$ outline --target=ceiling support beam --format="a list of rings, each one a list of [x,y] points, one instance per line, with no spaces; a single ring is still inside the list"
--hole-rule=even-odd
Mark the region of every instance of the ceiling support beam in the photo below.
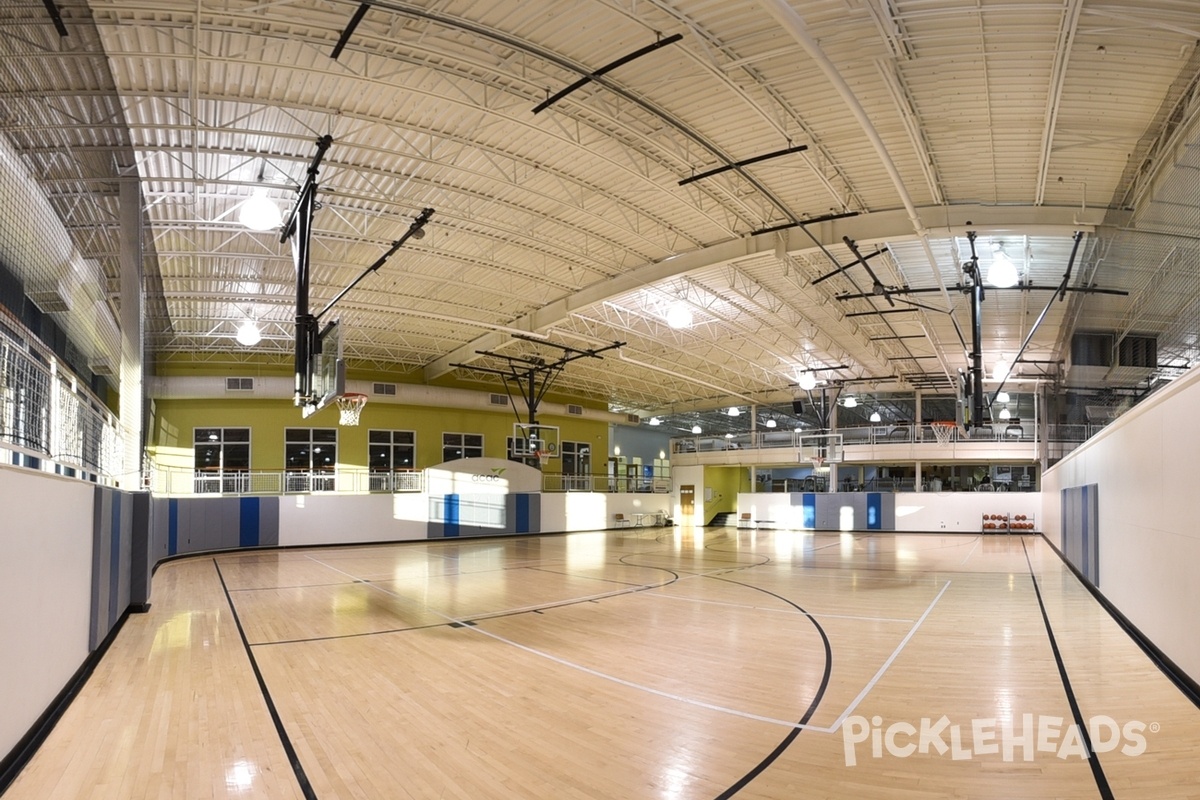
[[[495,331],[483,334],[424,366],[424,380],[432,381],[453,371],[455,362],[469,362],[478,358],[476,351],[496,349],[511,340],[505,333],[517,331],[536,336],[547,328],[560,324],[576,311],[641,288],[709,267],[732,263],[744,258],[776,252],[777,238],[772,232],[763,232],[676,255],[644,265],[550,302],[540,308],[514,319],[481,322],[481,327],[494,327]],[[1102,221],[1103,209],[1093,211],[1095,218],[1090,224],[1077,224],[1079,209],[1074,207],[964,205],[918,208],[926,226],[965,236],[967,229],[983,231],[1006,230],[1016,227],[1030,230],[1032,235],[1069,235],[1077,230],[1091,231]],[[842,243],[843,235],[860,240],[902,242],[916,238],[903,211],[891,210],[829,219],[817,224],[804,223],[803,227],[816,243],[815,247],[797,249],[789,252],[804,253]]]

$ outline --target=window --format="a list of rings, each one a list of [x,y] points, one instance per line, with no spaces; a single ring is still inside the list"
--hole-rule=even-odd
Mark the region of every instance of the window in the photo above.
[[[483,434],[443,433],[443,461],[449,461],[464,458],[475,458],[483,456]]]
[[[335,487],[335,469],[337,461],[337,429],[286,428],[285,436],[286,491],[296,492],[315,491],[333,491]]]
[[[415,469],[415,433],[411,431],[371,430],[368,433],[368,451],[369,483],[371,491],[394,491],[408,484],[395,474]]]
[[[591,463],[591,455],[590,444],[585,442],[562,441],[560,453],[562,461],[561,467],[564,489],[585,491],[590,488]]]
[[[195,472],[194,491],[198,493],[234,493],[247,491],[250,465],[250,428],[195,428],[194,433],[194,468]]]

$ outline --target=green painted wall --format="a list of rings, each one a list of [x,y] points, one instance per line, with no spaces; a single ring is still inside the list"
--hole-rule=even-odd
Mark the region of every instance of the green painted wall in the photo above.
[[[738,492],[750,492],[749,472],[747,468],[732,466],[714,467],[704,467],[704,490],[712,489],[713,497],[711,501],[706,501],[704,507],[705,513],[709,521],[716,513],[736,511]]]
[[[338,410],[331,405],[307,418],[288,400],[156,400],[156,417],[149,443],[163,465],[190,468],[195,427],[251,427],[251,470],[282,470],[284,466],[284,428],[338,428],[338,462],[344,466],[367,466],[367,436],[369,429],[410,430],[416,431],[416,468],[426,468],[442,462],[442,432],[483,434],[485,457],[506,458],[506,439],[512,435],[515,418],[512,412],[407,406],[370,401],[364,409],[359,426],[338,426]],[[608,422],[544,415],[538,415],[542,424],[559,426],[561,441],[591,442],[593,453],[608,452]],[[560,459],[549,459],[545,472],[561,472]],[[603,463],[593,462],[593,470],[603,469]]]

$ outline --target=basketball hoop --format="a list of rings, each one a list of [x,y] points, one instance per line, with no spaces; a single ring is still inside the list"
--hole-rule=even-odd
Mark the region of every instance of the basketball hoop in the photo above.
[[[931,422],[930,426],[939,445],[946,445],[950,443],[953,431],[958,427],[956,422]]]
[[[812,463],[814,473],[820,471],[823,466],[825,462],[825,458],[821,456],[817,456],[810,459]]]
[[[337,397],[336,401],[339,411],[339,424],[346,426],[358,426],[361,412],[368,399],[367,395],[359,393],[346,393]]]

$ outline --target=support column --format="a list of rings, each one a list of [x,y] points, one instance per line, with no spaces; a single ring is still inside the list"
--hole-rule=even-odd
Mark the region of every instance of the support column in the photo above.
[[[120,212],[119,283],[121,346],[119,374],[119,397],[120,427],[123,445],[123,467],[119,487],[128,491],[141,489],[142,460],[146,442],[143,422],[144,388],[144,308],[142,232],[142,207],[139,178],[135,167],[128,167],[120,184]]]

